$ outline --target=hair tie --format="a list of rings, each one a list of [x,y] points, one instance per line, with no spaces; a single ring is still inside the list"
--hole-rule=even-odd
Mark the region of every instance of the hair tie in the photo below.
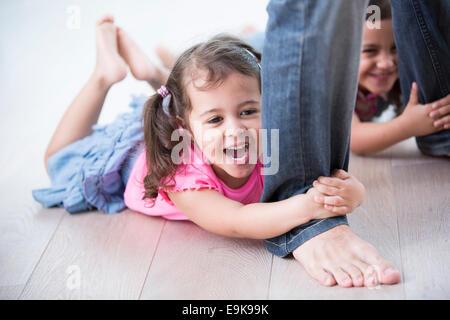
[[[171,99],[171,95],[168,90],[163,84],[157,91],[157,92],[163,99],[162,104],[163,110],[166,115],[170,117],[169,107]]]
[[[253,57],[256,62],[257,65],[260,70],[261,70],[261,67],[259,59],[249,50],[245,48],[241,48],[244,50],[251,56]]]

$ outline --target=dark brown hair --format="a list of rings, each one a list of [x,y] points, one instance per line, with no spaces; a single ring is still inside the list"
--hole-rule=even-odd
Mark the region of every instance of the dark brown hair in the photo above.
[[[169,116],[164,111],[162,105],[163,98],[157,93],[150,97],[144,107],[143,115],[144,141],[146,149],[146,159],[148,171],[144,179],[145,194],[143,198],[155,199],[160,188],[166,189],[172,187],[173,179],[177,169],[177,165],[173,163],[171,156],[172,148],[180,142],[171,141],[172,132],[180,127],[180,126],[190,132],[188,119],[192,107],[186,91],[186,84],[196,76],[196,70],[207,71],[206,85],[198,89],[207,89],[219,85],[232,72],[238,72],[244,75],[257,78],[261,89],[260,71],[258,64],[261,58],[261,54],[240,39],[224,34],[220,34],[205,42],[195,45],[184,52],[177,60],[171,72],[165,85],[171,95],[170,103],[168,108]]]
[[[377,6],[380,8],[380,12],[381,20],[392,19],[391,7],[390,2],[389,0],[370,0],[368,5],[369,7],[373,5]],[[365,20],[367,21],[372,14],[372,13],[367,12]]]
[[[387,95],[388,101],[396,107],[396,111],[397,115],[401,112],[402,104],[401,93],[400,82],[398,78],[392,88]],[[369,0],[369,6],[375,5],[380,8],[380,12],[381,20],[385,20],[392,19],[391,5],[389,0]],[[367,11],[365,19],[367,21],[372,14]]]

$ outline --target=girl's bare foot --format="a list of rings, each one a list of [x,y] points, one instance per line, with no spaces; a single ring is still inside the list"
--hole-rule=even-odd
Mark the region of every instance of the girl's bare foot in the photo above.
[[[167,81],[168,75],[169,75],[167,71],[159,68],[151,62],[129,35],[122,29],[118,27],[118,34],[119,52],[120,54],[129,66],[132,73],[136,79],[146,81],[156,90]]]
[[[127,73],[127,67],[125,61],[120,56],[118,52],[117,33],[117,28],[114,24],[114,18],[110,15],[105,15],[97,21],[96,28],[96,41],[97,57],[94,75],[101,79],[107,87],[109,87],[125,78]]]
[[[174,54],[166,47],[165,46],[160,44],[156,48],[156,53],[162,62],[165,68],[169,69],[170,71],[173,67],[175,63],[177,58],[175,54]]]
[[[365,286],[371,287],[379,284],[394,284],[400,282],[400,274],[398,270],[382,258],[372,246],[358,237],[345,225],[341,225],[320,234],[309,240],[293,251],[294,258],[301,263],[310,276],[323,285],[328,286],[333,286],[337,283],[340,287]]]

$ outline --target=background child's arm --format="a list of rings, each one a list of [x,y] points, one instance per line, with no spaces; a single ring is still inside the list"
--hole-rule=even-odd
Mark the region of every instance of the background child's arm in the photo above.
[[[431,134],[441,130],[450,128],[450,95],[432,103],[424,105],[420,104],[418,98],[418,90],[417,85],[413,83],[409,102],[402,114],[393,120],[383,123],[360,122],[356,114],[353,114],[351,133],[351,151],[362,154],[374,153],[387,148],[399,142],[414,136],[421,136]]]
[[[283,234],[296,227],[313,219],[324,218],[339,215],[325,209],[322,205],[315,202],[313,197],[320,194],[312,187],[306,194],[297,195],[285,200],[271,203],[255,203],[244,205],[236,201],[232,200],[213,190],[185,191],[168,193],[169,197],[178,209],[191,219],[195,223],[201,227],[213,233],[231,237],[242,238],[267,239]]]
[[[351,127],[351,140],[350,147],[351,151],[360,154],[368,154],[378,152],[387,148],[412,136],[403,123],[402,118],[398,117],[392,120],[383,123],[361,122],[356,114],[354,112]]]

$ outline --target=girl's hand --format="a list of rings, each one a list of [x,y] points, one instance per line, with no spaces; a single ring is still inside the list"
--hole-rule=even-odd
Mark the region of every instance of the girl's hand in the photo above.
[[[450,115],[447,114],[450,112],[450,97],[448,96],[433,103],[422,105],[419,103],[418,94],[418,88],[416,83],[414,82],[412,86],[409,101],[403,113],[399,116],[403,121],[405,128],[410,136],[422,136],[431,134],[445,129],[450,128]],[[436,109],[432,109],[434,105]]]
[[[313,198],[317,203],[322,204],[324,208],[334,213],[345,214],[352,212],[362,203],[365,197],[365,188],[362,183],[353,176],[343,170],[335,170],[330,177],[320,177],[315,181],[313,183],[314,188],[323,195],[317,195]]]
[[[433,119],[433,125],[436,127],[442,127],[445,129],[450,129],[450,94],[445,97],[432,103],[431,104],[432,109],[433,111],[429,113],[429,117]]]
[[[333,217],[348,214],[347,210],[339,210],[333,211],[325,208],[323,203],[317,202],[316,199],[324,198],[326,195],[318,191],[318,188],[312,187],[306,192],[306,196],[307,196],[312,206],[308,210],[310,214],[309,220],[317,219],[321,219]]]

